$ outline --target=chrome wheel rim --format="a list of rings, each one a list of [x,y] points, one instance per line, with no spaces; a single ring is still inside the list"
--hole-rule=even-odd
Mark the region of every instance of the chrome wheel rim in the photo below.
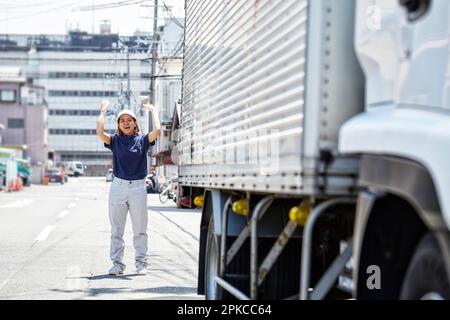
[[[216,242],[212,238],[210,252],[208,260],[207,271],[207,295],[208,299],[214,300],[217,299],[216,282],[215,278],[218,276],[218,252]]]
[[[419,300],[445,300],[441,294],[436,292],[430,292],[426,294]]]

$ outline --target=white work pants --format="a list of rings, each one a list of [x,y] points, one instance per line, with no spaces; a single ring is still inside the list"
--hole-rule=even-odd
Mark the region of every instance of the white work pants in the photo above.
[[[114,177],[111,187],[109,197],[109,215],[111,226],[111,239],[110,256],[113,262],[123,264],[122,260],[124,255],[125,243],[123,239],[127,215],[129,211],[134,235],[133,240],[135,251],[135,258],[136,262],[146,262],[147,258],[148,241],[147,230],[148,219],[147,206],[147,196],[145,183],[145,179],[139,180],[129,181]]]

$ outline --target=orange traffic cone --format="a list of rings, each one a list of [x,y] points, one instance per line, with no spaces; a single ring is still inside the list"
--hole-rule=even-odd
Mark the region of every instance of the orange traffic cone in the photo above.
[[[21,178],[17,178],[16,180],[16,184],[15,188],[17,192],[18,191],[22,190],[23,186],[22,180]]]

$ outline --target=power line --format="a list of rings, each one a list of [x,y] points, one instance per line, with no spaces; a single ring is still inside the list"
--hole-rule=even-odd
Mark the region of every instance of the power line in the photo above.
[[[41,2],[37,2],[18,5],[17,1],[13,1],[15,2],[7,3],[0,3],[0,7],[2,10],[6,10],[10,11],[11,10],[15,10],[19,9],[26,10],[30,8],[45,6],[51,4],[55,4],[55,1]],[[69,2],[73,2],[72,0],[68,1],[67,0],[65,1],[60,1],[60,3]]]
[[[12,20],[18,20],[26,18],[44,14],[65,9],[70,5],[66,3],[64,6],[60,6],[45,10],[36,12],[34,13],[30,13],[25,15],[9,17],[6,19],[0,20],[0,22],[8,21],[8,22]],[[71,3],[75,4],[78,1],[71,1]]]
[[[164,0],[162,0],[164,6],[171,20],[178,26],[183,29],[184,29],[184,27],[172,14],[170,10],[165,3]]]
[[[117,8],[125,6],[134,5],[142,3],[147,1],[149,0],[126,0],[128,1],[124,1],[112,3],[102,4],[94,6],[86,6],[74,8],[73,7],[72,11],[89,11],[106,9]]]
[[[84,78],[78,77],[80,78],[57,77],[53,77],[49,76],[46,74],[32,74],[26,73],[23,75],[29,78],[40,79],[50,79],[59,81],[64,79],[65,80],[81,81],[86,82],[86,81],[95,80],[100,81],[98,80],[106,81],[104,80],[111,81],[122,81],[127,79],[124,77],[112,77],[108,78],[106,77],[88,78]],[[179,75],[157,75],[153,77],[154,78],[177,78],[177,77],[181,78],[181,76]],[[134,76],[130,76],[130,80],[141,80],[143,81],[151,79],[152,77],[147,77],[143,78],[138,75]],[[114,91],[117,89],[113,89],[114,85],[112,85],[110,91]]]
[[[7,61],[56,61],[54,62],[63,61],[88,62],[95,62],[116,61],[139,61],[141,62],[150,61],[154,58],[149,57],[143,58],[132,58],[128,59],[124,58],[117,59],[113,58],[106,58],[96,59],[88,58],[90,59],[74,58],[24,58],[4,57],[0,57],[0,60]]]

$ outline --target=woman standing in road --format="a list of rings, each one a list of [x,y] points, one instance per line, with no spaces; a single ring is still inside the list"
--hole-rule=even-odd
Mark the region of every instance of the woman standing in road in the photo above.
[[[118,129],[116,134],[112,135],[107,134],[104,130],[105,114],[110,105],[109,100],[103,100],[100,107],[100,114],[97,121],[96,133],[104,143],[105,147],[111,150],[113,154],[113,165],[114,179],[111,186],[109,197],[109,217],[111,225],[111,240],[110,255],[113,265],[108,273],[112,275],[123,274],[126,266],[123,262],[125,244],[123,238],[127,215],[129,211],[134,235],[133,240],[135,251],[135,263],[137,273],[146,273],[148,264],[147,259],[148,238],[147,231],[148,216],[147,211],[147,197],[145,179],[147,172],[147,152],[150,146],[154,145],[160,131],[160,123],[157,111],[154,106],[145,101],[142,106],[152,114],[153,130],[147,134],[140,134],[136,116],[132,110],[124,110],[120,112],[117,118]]]

